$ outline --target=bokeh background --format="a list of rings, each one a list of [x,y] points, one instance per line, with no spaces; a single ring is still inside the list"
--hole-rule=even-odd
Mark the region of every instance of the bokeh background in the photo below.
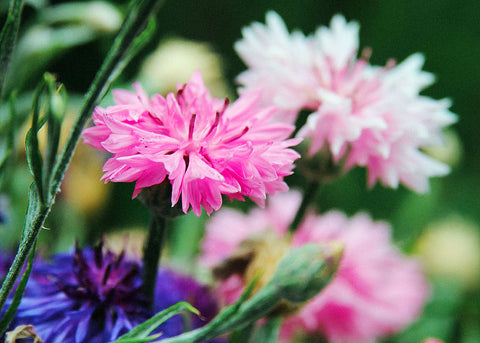
[[[447,177],[431,180],[431,192],[422,196],[402,188],[391,190],[378,185],[367,190],[365,170],[355,169],[339,180],[323,187],[316,200],[319,211],[335,208],[351,214],[366,210],[376,219],[392,223],[394,237],[400,248],[421,258],[432,281],[432,297],[420,321],[400,336],[392,338],[392,342],[415,342],[428,335],[440,337],[449,342],[480,343],[480,136],[479,132],[480,88],[480,2],[476,0],[453,1],[449,0],[423,1],[413,0],[325,1],[303,0],[290,1],[258,0],[228,1],[166,1],[157,17],[156,31],[150,43],[132,62],[116,83],[118,87],[128,88],[137,79],[151,92],[167,93],[175,84],[187,81],[193,68],[200,68],[215,95],[235,98],[235,78],[245,67],[233,50],[233,43],[241,37],[241,28],[255,21],[264,22],[267,10],[274,10],[280,14],[289,28],[311,34],[319,25],[328,25],[332,15],[339,13],[360,23],[360,47],[372,49],[371,64],[383,65],[391,58],[401,61],[414,52],[423,52],[426,61],[423,69],[436,75],[436,82],[423,93],[436,99],[447,98],[452,100],[451,110],[458,115],[458,122],[448,131],[445,150],[431,152],[451,165],[452,171]],[[0,194],[0,249],[15,249],[22,230],[27,198],[27,188],[31,178],[25,164],[23,141],[33,90],[44,71],[53,72],[69,93],[69,109],[65,127],[71,122],[84,94],[105,56],[127,8],[127,1],[79,2],[32,0],[26,2],[18,45],[6,89],[18,92],[15,108],[19,115],[19,136],[16,141],[18,152],[11,164]],[[55,206],[40,237],[43,254],[69,249],[76,238],[81,243],[93,243],[105,234],[120,245],[125,244],[125,233],[129,232],[129,243],[138,251],[144,230],[149,221],[149,214],[138,200],[131,200],[132,184],[104,184],[100,181],[102,165],[106,156],[88,147],[79,145]],[[176,220],[169,236],[169,262],[187,271],[192,265],[206,218],[188,215]],[[296,188],[304,186],[302,179],[294,175],[287,181]],[[5,18],[8,1],[0,1],[0,24]],[[4,102],[0,111],[1,125],[9,112]],[[226,205],[248,208],[250,203],[236,203]],[[113,101],[108,95],[101,104],[108,105]]]

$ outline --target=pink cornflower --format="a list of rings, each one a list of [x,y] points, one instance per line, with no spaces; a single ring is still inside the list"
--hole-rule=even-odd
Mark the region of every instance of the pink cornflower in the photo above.
[[[208,222],[202,248],[201,263],[210,267],[218,265],[245,248],[245,242],[263,237],[272,242],[272,235],[279,239],[284,238],[293,248],[312,242],[319,243],[338,242],[344,245],[344,252],[337,274],[328,286],[297,312],[287,317],[282,327],[282,337],[288,340],[298,334],[322,336],[335,343],[351,343],[369,342],[379,337],[399,331],[414,320],[418,316],[429,293],[429,287],[417,262],[402,255],[392,244],[389,225],[382,222],[374,222],[367,214],[358,214],[349,220],[342,212],[332,211],[320,216],[310,213],[291,237],[288,233],[288,227],[293,218],[301,199],[298,193],[290,191],[270,198],[265,211],[254,209],[247,215],[228,209],[221,210]],[[238,297],[247,282],[244,275],[237,273],[220,282],[217,292],[220,298],[228,304]],[[265,261],[264,268],[274,267]]]
[[[164,182],[167,175],[172,188],[171,203],[173,207],[182,198],[182,209],[186,213],[191,206],[195,215],[201,215],[201,205],[208,214],[219,209],[222,203],[222,193],[230,198],[241,199],[246,195],[262,206],[266,195],[289,189],[282,178],[292,173],[293,161],[300,156],[289,147],[299,143],[298,139],[287,139],[294,129],[292,125],[272,122],[270,118],[275,114],[275,107],[257,107],[261,96],[259,91],[251,92],[240,97],[236,102],[229,106],[227,99],[223,100],[212,97],[204,85],[201,75],[198,71],[176,94],[170,92],[166,97],[156,94],[149,98],[138,84],[134,84],[136,94],[125,90],[113,90],[116,105],[105,108],[97,107],[92,115],[95,126],[85,129],[83,134],[84,142],[96,148],[114,154],[102,167],[105,173],[102,178],[106,182],[136,182],[133,197],[137,196],[143,189]]]
[[[329,27],[320,27],[313,35],[307,36],[297,30],[290,34],[281,18],[275,12],[269,12],[266,17],[266,25],[255,23],[243,30],[243,39],[235,43],[235,49],[249,69],[238,76],[238,81],[243,87],[240,92],[249,91],[258,87],[264,87],[262,100],[264,104],[276,104],[280,109],[280,120],[293,123],[302,109],[312,111],[297,135],[310,141],[308,155],[312,156],[327,148],[336,163],[343,159],[345,170],[358,166],[365,166],[368,170],[368,182],[371,187],[378,179],[387,186],[396,188],[400,183],[418,192],[425,192],[429,188],[428,177],[446,175],[449,171],[448,166],[433,159],[420,150],[425,147],[443,144],[441,129],[455,122],[456,116],[447,110],[451,104],[447,99],[437,100],[420,95],[420,91],[435,81],[433,75],[421,70],[424,60],[422,54],[414,54],[398,65],[391,61],[384,67],[371,66],[366,58],[357,58],[359,43],[358,33],[359,25],[355,22],[347,22],[341,14],[334,16]]]

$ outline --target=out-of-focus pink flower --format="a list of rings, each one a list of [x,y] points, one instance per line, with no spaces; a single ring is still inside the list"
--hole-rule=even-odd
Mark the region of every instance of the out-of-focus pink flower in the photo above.
[[[292,125],[272,122],[271,118],[275,113],[275,107],[259,107],[260,92],[256,91],[245,94],[229,107],[227,100],[213,98],[205,87],[201,75],[198,71],[176,94],[170,92],[165,98],[157,94],[149,98],[138,84],[134,84],[135,93],[124,90],[113,90],[116,105],[105,108],[97,107],[92,115],[95,126],[85,129],[83,134],[84,142],[98,149],[114,154],[105,164],[102,180],[118,182],[136,182],[133,198],[144,188],[163,183],[167,175],[172,187],[171,203],[173,207],[182,195],[182,209],[186,213],[191,206],[196,215],[201,215],[201,206],[209,213],[220,208],[223,193],[236,200],[248,196],[261,206],[264,202],[266,195],[289,189],[282,178],[292,173],[293,161],[300,156],[289,147],[299,143],[298,139],[287,139],[294,129]]]
[[[451,103],[447,100],[435,100],[418,93],[434,81],[433,75],[421,70],[424,60],[422,55],[414,54],[398,65],[391,61],[384,67],[371,66],[365,58],[357,59],[359,25],[354,22],[347,22],[343,16],[337,15],[333,17],[330,27],[321,27],[310,37],[297,31],[290,34],[282,20],[275,12],[269,12],[266,17],[266,25],[255,23],[243,30],[244,38],[235,44],[235,49],[250,69],[239,75],[238,80],[243,86],[242,91],[250,91],[259,87],[264,87],[262,102],[266,104],[274,104],[280,107],[283,121],[294,122],[300,110],[304,109],[312,111],[298,135],[310,141],[309,154],[314,155],[322,149],[328,149],[336,162],[345,157],[345,166],[347,170],[355,166],[365,166],[369,171],[368,182],[371,187],[377,180],[390,187],[396,187],[401,183],[418,192],[428,191],[428,177],[446,175],[449,171],[448,166],[431,158],[419,150],[423,148],[443,144],[441,129],[456,121],[456,116],[447,110]]]
[[[344,253],[337,274],[331,283],[318,295],[309,302],[297,313],[287,318],[282,328],[282,336],[289,339],[298,333],[305,332],[312,335],[322,335],[332,342],[368,342],[379,337],[399,331],[414,320],[420,312],[429,292],[429,288],[417,261],[404,256],[392,245],[389,226],[382,222],[374,222],[367,214],[359,214],[349,219],[342,213],[335,211],[319,216],[310,213],[290,238],[287,229],[300,202],[300,194],[291,191],[270,198],[265,212],[255,209],[247,215],[229,210],[221,210],[208,222],[206,233],[203,243],[201,261],[209,267],[220,263],[234,253],[243,241],[267,232],[290,239],[291,247],[313,242],[324,243],[334,241],[344,244]],[[235,300],[244,284],[238,275],[234,275],[222,282],[217,293],[227,304]]]

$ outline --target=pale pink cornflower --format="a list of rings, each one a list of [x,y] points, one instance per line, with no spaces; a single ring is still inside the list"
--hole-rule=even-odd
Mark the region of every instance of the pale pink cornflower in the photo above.
[[[383,222],[374,222],[367,214],[358,214],[349,219],[342,212],[332,211],[320,216],[310,213],[300,225],[297,231],[290,236],[288,232],[288,227],[293,218],[301,199],[298,193],[292,191],[271,197],[265,211],[254,209],[247,215],[227,209],[220,210],[207,224],[202,248],[201,263],[210,267],[220,264],[244,247],[241,243],[249,239],[263,237],[271,240],[272,235],[287,240],[292,247],[314,242],[319,243],[338,242],[344,245],[344,252],[337,274],[328,286],[305,305],[302,309],[286,318],[281,330],[283,339],[289,340],[297,334],[304,334],[324,337],[331,343],[358,343],[369,342],[380,337],[400,331],[418,316],[429,293],[429,287],[417,261],[402,255],[392,243],[390,226]],[[244,275],[235,274],[220,282],[217,292],[220,298],[226,303],[230,303],[237,299],[247,281]],[[265,268],[274,268],[274,266],[264,263]]]
[[[263,87],[263,104],[276,104],[281,110],[280,120],[293,123],[301,109],[312,111],[305,124],[298,133],[299,137],[307,138],[310,143],[308,154],[311,156],[327,148],[336,163],[344,158],[345,171],[357,165],[368,168],[368,182],[371,187],[377,180],[390,187],[396,187],[401,183],[418,192],[425,192],[429,188],[428,177],[446,175],[449,171],[448,166],[431,158],[422,152],[422,148],[443,144],[441,129],[455,122],[456,116],[448,110],[450,103],[447,99],[435,100],[419,93],[434,81],[433,75],[421,70],[424,60],[422,54],[413,54],[397,66],[392,60],[384,67],[371,66],[366,58],[357,58],[359,43],[358,33],[359,25],[355,22],[347,22],[341,14],[334,16],[329,27],[321,27],[312,35],[306,36],[297,30],[290,34],[281,18],[275,12],[269,12],[266,17],[266,24],[255,23],[243,30],[243,39],[235,43],[235,49],[249,68],[238,76],[238,82],[242,85],[241,92],[250,91],[258,87]]]
[[[272,122],[270,118],[275,114],[275,107],[259,107],[260,91],[255,91],[245,94],[228,107],[228,100],[213,98],[204,85],[200,72],[196,72],[188,83],[179,88],[177,94],[170,93],[165,97],[155,93],[150,99],[138,84],[134,84],[135,93],[124,90],[113,90],[116,105],[105,108],[97,107],[92,115],[95,126],[85,129],[83,134],[84,142],[96,148],[114,154],[104,165],[103,181],[136,182],[133,197],[137,196],[142,189],[169,181],[172,187],[171,202],[173,207],[182,196],[182,209],[186,213],[191,206],[194,214],[201,215],[201,205],[208,214],[219,209],[222,203],[222,193],[230,198],[239,199],[248,196],[262,206],[267,195],[289,189],[282,177],[292,173],[293,162],[300,155],[288,147],[299,144],[299,139],[287,139],[294,129],[292,125]]]

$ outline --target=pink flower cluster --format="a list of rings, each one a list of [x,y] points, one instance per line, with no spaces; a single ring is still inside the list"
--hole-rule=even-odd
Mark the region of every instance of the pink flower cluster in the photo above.
[[[299,143],[299,139],[287,139],[295,129],[291,124],[275,123],[270,120],[275,113],[275,107],[258,107],[261,93],[256,91],[245,94],[229,107],[227,100],[213,98],[205,87],[201,75],[198,71],[187,84],[165,97],[157,94],[149,98],[138,84],[134,84],[135,93],[124,90],[113,90],[116,105],[105,108],[97,107],[92,115],[95,126],[85,129],[83,134],[84,142],[96,148],[114,154],[104,165],[102,180],[118,182],[136,182],[133,198],[144,188],[163,183],[167,175],[172,187],[171,203],[173,207],[182,195],[182,209],[186,213],[191,206],[195,215],[201,215],[201,205],[208,214],[221,207],[223,193],[231,198],[240,199],[247,195],[262,206],[267,195],[288,189],[283,177],[292,173],[294,160],[300,156],[290,147]]]
[[[434,81],[433,75],[421,70],[424,60],[422,55],[414,54],[398,65],[391,61],[384,67],[371,66],[366,58],[357,59],[359,24],[347,21],[340,15],[333,16],[330,27],[321,27],[310,37],[296,31],[290,34],[282,20],[275,12],[269,12],[266,17],[266,25],[255,23],[243,30],[243,37],[234,47],[249,69],[238,76],[238,80],[244,87],[239,91],[250,91],[259,87],[263,88],[263,103],[280,106],[279,120],[295,123],[299,110],[306,109],[312,112],[299,132],[299,136],[310,140],[309,154],[313,155],[327,147],[337,163],[344,157],[346,170],[356,166],[365,166],[368,170],[368,182],[371,187],[377,180],[390,187],[396,187],[401,183],[418,192],[425,192],[429,188],[428,177],[446,175],[449,171],[449,167],[420,152],[422,148],[443,143],[441,129],[456,121],[456,116],[449,111],[450,102],[446,99],[437,100],[420,95],[420,91]]]
[[[282,336],[288,340],[298,333],[303,332],[313,335],[320,335],[335,343],[356,342],[368,342],[377,338],[400,330],[413,321],[419,314],[429,293],[429,287],[416,261],[403,256],[392,244],[388,225],[381,222],[374,222],[365,214],[359,214],[350,219],[340,212],[333,211],[321,216],[309,214],[290,239],[287,233],[289,224],[292,220],[301,200],[300,194],[291,191],[269,198],[269,203],[265,210],[254,209],[247,215],[228,209],[222,209],[208,222],[202,249],[202,263],[207,266],[213,266],[221,262],[232,254],[242,241],[266,232],[289,239],[293,247],[312,242],[323,243],[336,240],[344,245],[344,252],[337,275],[326,288],[309,302],[297,313],[286,318],[282,330]],[[225,302],[230,303],[238,297],[244,286],[242,276],[234,275],[221,283],[218,291],[219,295]]]

